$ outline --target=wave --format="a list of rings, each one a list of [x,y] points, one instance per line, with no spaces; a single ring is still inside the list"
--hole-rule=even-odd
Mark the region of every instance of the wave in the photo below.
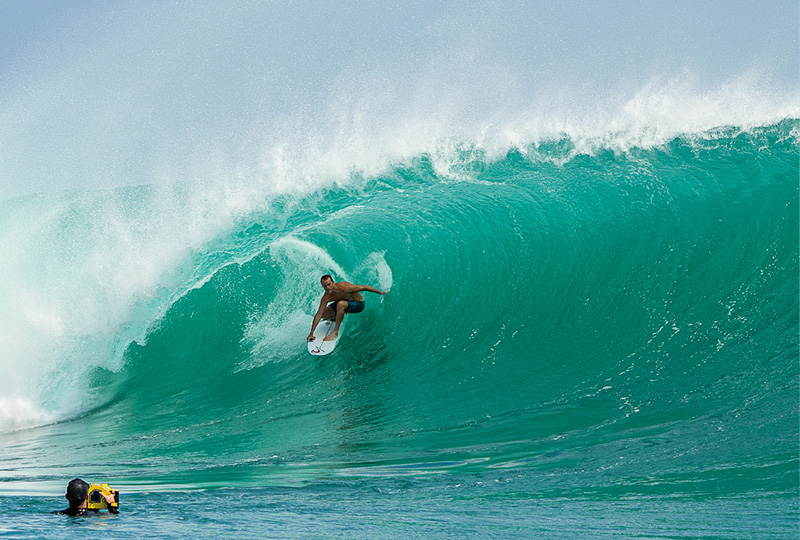
[[[798,120],[787,120],[766,127],[718,129],[680,136],[657,146],[601,147],[588,152],[569,136],[528,144],[495,158],[476,144],[456,145],[450,154],[420,154],[374,177],[358,173],[311,188],[263,193],[261,198],[217,198],[218,189],[142,187],[99,192],[81,190],[9,200],[0,205],[2,297],[2,427],[5,431],[79,417],[116,444],[101,449],[119,458],[165,454],[164,479],[181,469],[180,456],[195,455],[197,467],[223,470],[243,460],[253,465],[235,481],[247,482],[266,463],[298,464],[343,475],[402,474],[441,470],[593,470],[592,483],[622,476],[627,484],[655,490],[704,474],[725,477],[725,489],[789,489],[796,466],[798,311]],[[323,273],[392,290],[385,298],[367,296],[367,310],[351,319],[336,354],[318,363],[308,357],[302,345],[321,290],[317,281]],[[100,450],[77,440],[84,457]],[[774,464],[767,478],[756,478],[764,463]]]

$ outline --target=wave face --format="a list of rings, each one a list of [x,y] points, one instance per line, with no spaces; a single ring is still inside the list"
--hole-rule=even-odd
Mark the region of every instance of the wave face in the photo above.
[[[407,477],[449,472],[498,477],[524,474],[539,493],[796,493],[798,468],[798,120],[747,129],[724,128],[683,135],[653,146],[583,148],[569,135],[519,146],[495,157],[476,144],[454,143],[445,151],[420,153],[375,175],[356,173],[338,182],[275,191],[253,203],[200,185],[179,188],[140,187],[73,191],[11,199],[0,204],[2,264],[0,417],[18,480],[60,478],[80,464],[113,464],[114,475],[130,483],[203,486],[293,482],[332,477]],[[323,274],[391,290],[385,297],[367,294],[365,312],[351,316],[335,354],[318,360],[306,354],[304,341],[321,292],[318,279]]]

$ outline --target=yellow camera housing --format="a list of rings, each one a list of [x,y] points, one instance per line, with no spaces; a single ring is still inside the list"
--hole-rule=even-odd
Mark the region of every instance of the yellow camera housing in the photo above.
[[[115,502],[110,504],[113,508],[118,508],[119,500],[119,490],[113,490],[106,484],[90,484],[88,491],[88,503],[87,508],[94,510],[106,509],[108,506],[104,497],[113,493]]]

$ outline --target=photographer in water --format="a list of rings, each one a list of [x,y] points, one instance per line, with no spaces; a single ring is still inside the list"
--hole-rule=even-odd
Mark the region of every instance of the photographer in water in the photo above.
[[[69,502],[69,508],[61,511],[54,511],[53,514],[60,514],[72,516],[84,516],[96,514],[100,509],[107,508],[110,513],[115,514],[119,513],[118,507],[119,497],[119,490],[110,490],[106,484],[92,484],[91,486],[81,479],[77,478],[69,482],[65,496]]]

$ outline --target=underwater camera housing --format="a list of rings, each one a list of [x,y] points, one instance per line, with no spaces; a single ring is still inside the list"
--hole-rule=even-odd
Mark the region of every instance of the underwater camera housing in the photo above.
[[[119,503],[119,490],[113,490],[106,484],[90,484],[88,491],[88,503],[87,508],[93,510],[106,509],[108,506],[105,499],[105,495],[113,494],[115,502],[111,504],[112,507],[117,508]]]

